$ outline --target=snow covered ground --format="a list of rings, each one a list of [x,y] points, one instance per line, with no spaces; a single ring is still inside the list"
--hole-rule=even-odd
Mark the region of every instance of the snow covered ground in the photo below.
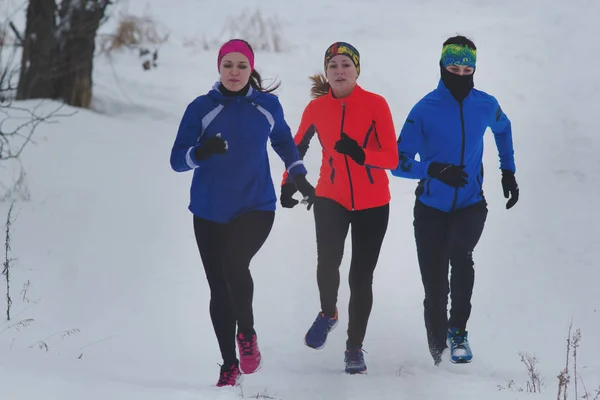
[[[600,385],[600,304],[596,290],[600,278],[598,241],[600,180],[600,143],[595,116],[600,108],[598,54],[600,4],[590,1],[504,0],[447,2],[440,0],[414,2],[386,0],[316,1],[247,0],[242,7],[237,1],[168,0],[128,0],[111,9],[117,19],[120,11],[153,15],[170,38],[159,50],[158,68],[143,72],[136,54],[124,52],[98,58],[94,72],[94,111],[78,110],[75,115],[38,128],[34,141],[21,156],[31,200],[16,200],[12,230],[12,320],[0,323],[0,400],[142,399],[149,400],[268,398],[287,400],[322,399],[495,399],[556,398],[558,373],[564,368],[567,331],[570,322],[583,333],[577,368],[590,394]],[[320,353],[303,346],[302,338],[318,311],[313,217],[304,209],[278,210],[274,231],[254,262],[256,326],[265,363],[258,374],[246,376],[241,388],[215,389],[220,359],[208,313],[208,288],[195,244],[187,203],[191,174],[177,174],[169,168],[170,150],[183,109],[196,96],[207,91],[217,78],[215,50],[204,51],[184,44],[225,37],[227,18],[260,9],[264,17],[278,16],[286,49],[280,53],[257,52],[256,66],[264,77],[283,81],[279,94],[291,127],[295,129],[309,97],[309,75],[322,70],[323,51],[333,40],[351,41],[361,52],[361,86],[385,95],[391,105],[398,133],[410,107],[437,84],[440,43],[457,32],[471,37],[479,48],[475,86],[495,95],[512,121],[521,198],[515,209],[505,211],[496,151],[491,134],[486,143],[486,190],[490,211],[486,230],[476,252],[476,282],[469,330],[475,358],[472,364],[433,367],[427,349],[422,318],[422,289],[413,239],[412,221],[415,181],[392,178],[393,200],[391,222],[375,277],[374,307],[365,343],[368,376],[347,376],[342,372],[348,290],[345,278],[340,290],[341,326]],[[504,389],[512,381],[526,390],[528,377],[520,352],[538,355],[540,374],[545,383],[541,395]],[[320,153],[314,145],[307,158],[310,181],[316,181]],[[274,177],[278,181],[283,168],[272,151]],[[114,19],[101,28],[103,33],[114,31]],[[1,204],[0,215],[4,221],[10,201]],[[349,251],[341,269],[347,276]]]

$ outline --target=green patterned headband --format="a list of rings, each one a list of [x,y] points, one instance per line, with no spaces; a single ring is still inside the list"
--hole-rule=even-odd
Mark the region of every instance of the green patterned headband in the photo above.
[[[476,60],[476,50],[472,49],[467,46],[454,44],[449,44],[444,46],[442,50],[441,61],[443,66],[446,67],[453,65],[458,66],[466,66],[470,67],[475,68]]]

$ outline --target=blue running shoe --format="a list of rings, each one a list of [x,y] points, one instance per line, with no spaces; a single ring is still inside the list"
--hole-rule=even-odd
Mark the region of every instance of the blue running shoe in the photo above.
[[[459,330],[455,328],[450,328],[447,333],[447,338],[449,343],[451,355],[449,360],[453,363],[470,363],[472,359],[472,352],[469,345],[468,338],[468,332],[464,330]]]
[[[359,374],[366,373],[367,369],[364,359],[363,350],[360,348],[356,348],[352,349],[347,349],[345,352],[345,362],[346,366],[344,371],[349,374]]]
[[[329,333],[337,326],[338,320],[338,313],[336,308],[335,315],[330,318],[322,312],[319,313],[308,332],[306,333],[304,341],[306,346],[319,350],[324,347]]]

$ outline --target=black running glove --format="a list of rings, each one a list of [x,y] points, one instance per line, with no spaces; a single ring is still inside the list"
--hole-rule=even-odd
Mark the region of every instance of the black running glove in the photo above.
[[[303,196],[302,204],[307,204],[307,210],[310,210],[315,200],[315,189],[307,180],[305,174],[296,175],[295,180],[296,186],[298,190]]]
[[[335,143],[334,149],[339,153],[347,155],[355,161],[358,165],[364,165],[365,159],[365,154],[364,150],[355,140],[351,138],[346,134],[342,132],[342,138]]]
[[[195,152],[195,156],[197,160],[205,160],[214,154],[223,154],[227,152],[228,146],[226,141],[222,139],[220,133],[215,136],[209,138],[205,140],[203,145],[197,148]]]
[[[280,199],[281,205],[285,208],[292,208],[300,202],[292,197],[298,190],[295,182],[288,182],[283,184],[281,188],[281,194]]]
[[[518,202],[519,196],[519,190],[518,185],[515,178],[515,174],[513,171],[502,169],[502,179],[501,181],[505,198],[509,198],[510,193],[510,198],[506,205],[506,209],[510,209]]]
[[[292,208],[300,202],[292,197],[298,190],[303,196],[302,204],[307,204],[307,211],[311,208],[314,203],[315,197],[315,189],[306,179],[304,174],[296,175],[294,182],[288,182],[282,185],[280,200],[282,206],[286,208]]]
[[[464,166],[459,166],[445,163],[431,162],[427,172],[429,176],[438,180],[450,186],[455,188],[464,187],[467,183],[468,174],[464,170]]]

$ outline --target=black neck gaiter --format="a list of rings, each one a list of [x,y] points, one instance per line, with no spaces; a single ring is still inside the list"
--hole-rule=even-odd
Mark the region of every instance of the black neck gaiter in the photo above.
[[[441,78],[444,84],[449,90],[453,96],[457,101],[461,102],[467,97],[471,90],[474,86],[473,77],[474,73],[469,75],[457,75],[452,73],[445,68],[441,66]]]
[[[248,92],[250,87],[250,83],[248,82],[245,87],[244,87],[238,91],[234,92],[229,90],[221,83],[219,85],[219,91],[226,97],[242,96],[246,96]]]

